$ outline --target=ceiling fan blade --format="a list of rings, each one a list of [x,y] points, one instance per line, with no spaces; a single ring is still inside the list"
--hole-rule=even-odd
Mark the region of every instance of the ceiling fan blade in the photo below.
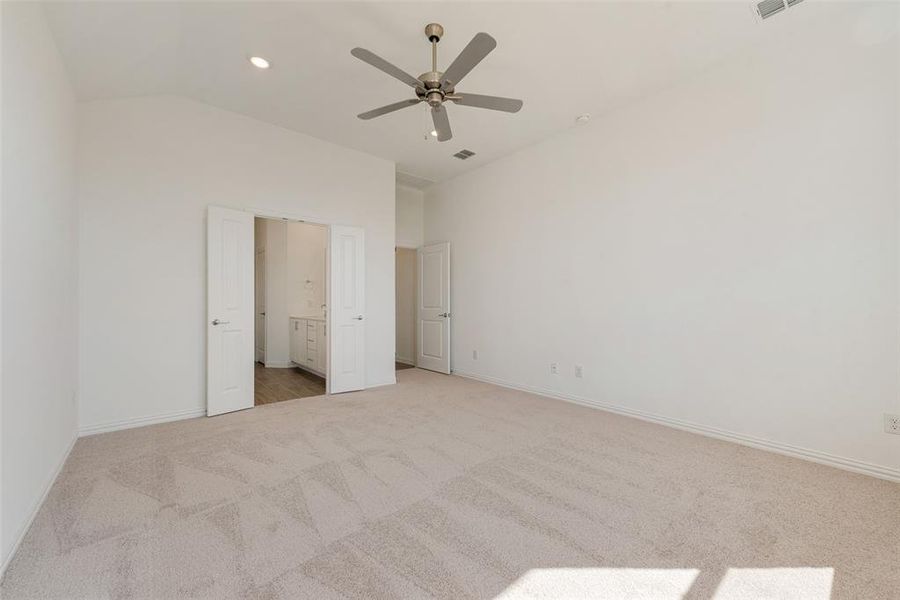
[[[374,118],[392,112],[399,110],[406,107],[415,105],[423,101],[418,98],[401,101],[374,109],[357,115],[359,119],[366,120]]]
[[[394,77],[399,80],[414,88],[423,86],[422,82],[404,71],[368,50],[357,47],[351,50],[351,55]]]
[[[496,40],[486,33],[481,32],[475,35],[469,43],[445,71],[440,82],[443,89],[452,89],[486,56],[497,46]]]
[[[485,95],[464,93],[456,93],[452,96],[447,97],[455,103],[460,105],[514,113],[519,111],[523,105],[523,100]]]
[[[432,107],[432,116],[438,141],[446,141],[452,139],[452,133],[447,112],[443,105]]]

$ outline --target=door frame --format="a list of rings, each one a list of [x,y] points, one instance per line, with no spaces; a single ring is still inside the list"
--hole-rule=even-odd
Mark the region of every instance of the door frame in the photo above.
[[[336,223],[323,222],[316,218],[309,218],[296,213],[286,213],[267,209],[250,207],[243,210],[251,213],[257,218],[280,220],[288,222],[300,222],[326,227],[326,257],[325,276],[326,280],[325,299],[327,315],[326,325],[332,314],[332,304],[331,291],[332,285],[330,273],[331,257],[331,245],[330,240],[332,227]],[[326,348],[326,363],[329,367],[326,371],[326,394],[331,394],[331,379],[329,371],[332,364],[331,356],[332,352],[331,348],[333,336],[328,334]]]
[[[394,247],[395,253],[395,296],[396,294],[396,252],[398,249],[411,250],[417,253],[418,249],[424,244],[416,245],[405,242],[395,243]],[[396,331],[397,325],[395,321],[395,346],[394,351],[395,363],[397,359],[396,337]],[[414,352],[414,355],[412,359],[413,362],[411,366],[417,367],[417,352]],[[413,333],[415,339],[417,337],[416,328],[415,326]],[[414,345],[419,342],[416,339]],[[418,273],[416,273],[417,279],[418,277]],[[414,305],[416,299],[414,297]],[[396,311],[396,305],[395,307],[395,313]]]
[[[331,236],[333,226],[343,223],[327,222],[315,217],[309,217],[296,213],[283,212],[264,208],[250,207],[242,207],[232,209],[252,214],[254,217],[306,223],[325,227],[327,232],[326,239],[326,310],[328,315],[326,322],[331,330],[330,318],[333,314],[332,307],[332,298],[331,263],[332,259]],[[327,335],[326,358],[328,369],[326,376],[326,394],[330,394],[332,378],[329,373],[334,361],[331,360],[333,335]],[[255,277],[249,284],[255,286]],[[255,242],[252,249],[255,256]],[[254,358],[255,356],[255,338],[254,340]],[[254,243],[256,233],[254,228]],[[359,227],[357,224],[352,227]]]

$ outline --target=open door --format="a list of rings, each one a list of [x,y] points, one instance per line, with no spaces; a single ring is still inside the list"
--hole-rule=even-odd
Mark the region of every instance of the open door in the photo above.
[[[207,353],[207,415],[211,416],[254,406],[254,214],[210,205],[207,218],[208,236],[207,268],[208,272]]]
[[[418,250],[418,281],[416,326],[417,332],[417,367],[450,374],[450,246],[448,242],[424,246]]]
[[[328,383],[330,394],[365,389],[365,238],[363,228],[332,225],[330,237],[330,301],[329,324],[330,354],[328,360]]]

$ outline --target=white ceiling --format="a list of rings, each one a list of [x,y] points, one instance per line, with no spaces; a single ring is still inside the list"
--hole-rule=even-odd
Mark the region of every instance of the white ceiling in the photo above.
[[[392,160],[418,187],[456,175],[571,127],[578,114],[591,113],[594,117],[700,71],[786,27],[797,26],[826,4],[809,0],[762,23],[753,14],[750,2],[614,2],[592,3],[528,2],[463,3],[73,2],[47,4],[47,15],[80,100],[152,94],[178,94]],[[354,116],[360,112],[412,96],[411,88],[349,55],[354,46],[366,47],[415,76],[429,69],[430,49],[422,30],[432,20],[445,25],[445,36],[439,47],[439,68],[445,68],[476,32],[485,31],[497,38],[498,46],[459,86],[458,90],[522,98],[525,106],[517,115],[451,105],[448,110],[455,138],[442,144],[424,137],[431,127],[424,104],[364,122]],[[266,72],[247,63],[249,54],[267,57],[274,65]],[[465,147],[478,154],[465,162],[450,156]]]

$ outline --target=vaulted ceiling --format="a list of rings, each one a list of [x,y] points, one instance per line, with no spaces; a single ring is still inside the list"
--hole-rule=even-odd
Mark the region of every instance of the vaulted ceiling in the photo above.
[[[782,34],[829,10],[829,3],[810,0],[761,23],[748,2],[492,2],[447,3],[169,2],[68,2],[47,4],[48,18],[80,100],[155,94],[178,94],[395,161],[415,185],[443,180],[569,128],[579,114],[590,113],[594,118],[699,72],[778,33]],[[448,109],[455,138],[442,144],[427,135],[432,126],[424,103],[367,122],[355,118],[360,112],[413,96],[409,87],[349,55],[354,46],[366,47],[415,76],[430,69],[430,48],[422,30],[429,21],[442,23],[446,34],[439,46],[439,68],[445,68],[477,31],[489,32],[499,46],[458,85],[460,90],[524,99],[524,107],[517,115],[450,105]],[[247,62],[251,54],[270,59],[273,68],[259,71]],[[463,162],[451,156],[465,147],[477,155]]]

